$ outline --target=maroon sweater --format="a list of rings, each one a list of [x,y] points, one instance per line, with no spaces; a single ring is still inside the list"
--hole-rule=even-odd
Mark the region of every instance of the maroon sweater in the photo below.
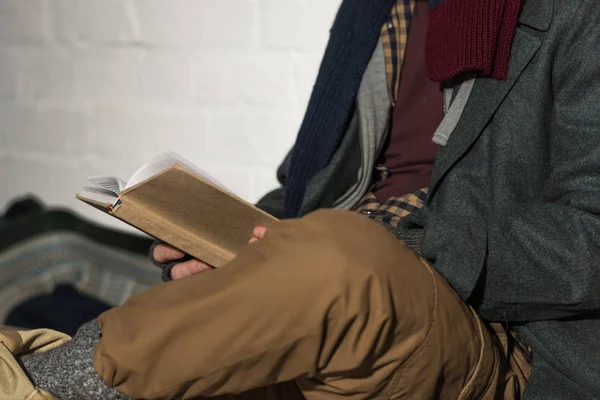
[[[412,19],[395,109],[393,111],[391,131],[385,145],[380,161],[392,174],[375,188],[375,195],[381,203],[391,197],[404,195],[428,186],[438,146],[432,142],[432,138],[443,117],[443,93],[439,84],[428,80],[425,60],[425,46],[429,14],[429,2],[421,0],[416,2],[414,13]]]

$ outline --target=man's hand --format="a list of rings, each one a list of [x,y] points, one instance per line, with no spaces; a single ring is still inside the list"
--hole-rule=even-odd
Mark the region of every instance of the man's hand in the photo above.
[[[171,278],[174,280],[182,279],[202,272],[208,271],[213,269],[213,267],[196,259],[192,259],[176,264],[171,270]],[[182,251],[165,244],[160,244],[154,248],[153,256],[156,261],[160,263],[171,263],[181,259],[186,255]],[[253,230],[252,237],[249,241],[250,244],[263,238],[266,232],[266,228],[262,227],[257,227]]]
[[[202,272],[207,271],[212,269],[212,267],[196,259],[181,262],[175,265],[171,270],[171,278],[174,280],[180,279]],[[182,259],[186,254],[175,248],[165,244],[160,244],[154,248],[153,256],[156,261],[160,263],[170,263]]]
[[[250,238],[249,243],[253,243],[263,238],[266,233],[267,228],[263,227],[255,227],[252,234],[253,235],[251,239]]]

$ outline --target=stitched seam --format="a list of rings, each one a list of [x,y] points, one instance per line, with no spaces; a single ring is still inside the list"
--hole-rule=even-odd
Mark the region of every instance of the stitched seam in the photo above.
[[[433,309],[431,321],[426,334],[422,342],[421,343],[406,360],[402,366],[395,372],[387,388],[384,392],[385,395],[390,395],[392,400],[398,398],[389,392],[400,386],[404,378],[403,373],[412,360],[426,349],[426,345],[431,338],[439,306],[438,287],[435,275],[430,266],[422,259],[420,259],[421,263],[426,267],[432,278],[434,294]]]
[[[483,324],[479,317],[472,308],[470,308],[472,313],[476,319],[478,326],[478,331],[481,344],[479,356],[479,359],[475,368],[475,369],[467,383],[461,391],[458,397],[458,400],[465,399],[470,392],[483,367],[484,351],[484,345],[485,341],[484,339]],[[492,379],[490,379],[487,386],[486,390],[484,390],[482,395],[480,398],[485,394],[491,385]],[[497,368],[497,362],[494,366],[494,372]]]
[[[35,395],[39,394],[39,390],[38,389],[34,389],[24,400],[28,400],[32,399]]]
[[[49,398],[44,394],[42,393],[46,393],[51,396],[52,399],[57,399],[51,393],[47,392],[43,392],[39,389],[35,389],[23,400],[30,400],[34,398],[37,395],[43,396],[44,400],[45,399]]]
[[[16,335],[18,336],[19,344],[17,348],[24,348],[24,343],[23,338],[21,334]]]
[[[479,399],[483,399],[485,395],[487,395],[493,383],[493,379],[489,379],[489,380],[485,388],[482,392],[482,394],[477,398]],[[496,362],[494,365],[494,370],[493,368],[492,376],[495,376],[499,370],[500,369],[499,362]]]

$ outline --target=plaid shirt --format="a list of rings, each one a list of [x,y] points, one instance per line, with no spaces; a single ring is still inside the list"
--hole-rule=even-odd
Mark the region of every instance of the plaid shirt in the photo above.
[[[380,222],[386,226],[393,228],[397,227],[401,219],[407,216],[412,212],[422,207],[428,192],[425,188],[406,195],[397,197],[392,197],[381,203],[380,203],[372,192],[367,193],[353,210]]]
[[[381,36],[385,57],[386,70],[388,85],[388,90],[392,106],[395,106],[396,100],[408,38],[411,18],[415,8],[416,0],[397,0],[392,9],[391,15],[386,23],[382,28]]]
[[[392,9],[391,15],[386,23],[382,28],[381,37],[384,49],[388,90],[391,106],[395,107],[397,94],[400,81],[405,52],[408,40],[410,23],[416,0],[398,0]],[[393,228],[397,226],[400,220],[423,205],[427,192],[426,188],[402,196],[390,198],[380,203],[372,192],[367,193],[354,208],[354,211],[364,214]],[[389,176],[389,171],[382,165],[377,166],[378,175],[375,180],[375,185]]]

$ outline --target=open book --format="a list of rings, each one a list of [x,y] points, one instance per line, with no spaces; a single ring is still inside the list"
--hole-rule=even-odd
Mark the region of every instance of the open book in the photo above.
[[[88,178],[89,185],[84,187],[76,197],[88,204],[127,223],[132,226],[201,260],[216,267],[220,267],[235,257],[242,247],[246,245],[255,226],[268,226],[278,220],[234,195],[214,179],[177,154],[173,153],[164,153],[150,160],[140,167],[127,182],[117,177],[99,176]]]

